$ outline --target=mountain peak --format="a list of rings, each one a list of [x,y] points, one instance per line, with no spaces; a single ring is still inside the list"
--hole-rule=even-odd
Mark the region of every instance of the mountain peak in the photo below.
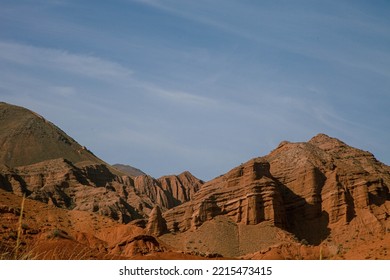
[[[0,163],[7,165],[11,167],[27,165],[58,158],[65,158],[73,163],[85,161],[90,161],[98,163],[103,163],[103,161],[94,156],[92,153],[78,143],[59,128],[36,113],[25,108],[1,102],[0,105],[0,145],[2,148],[0,151]]]
[[[341,143],[345,144],[343,142],[336,138],[335,138],[323,133],[319,133],[308,141],[312,144],[329,143],[334,143],[339,142],[337,143]]]
[[[328,136],[328,135],[321,133],[319,133],[307,142],[318,147],[322,149],[328,150],[333,149],[339,147],[343,147],[347,146],[344,142],[336,138]]]

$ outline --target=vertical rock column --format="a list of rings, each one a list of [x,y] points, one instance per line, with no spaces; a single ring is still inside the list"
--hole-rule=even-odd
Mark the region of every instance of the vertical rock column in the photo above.
[[[146,227],[146,232],[151,235],[158,236],[159,236],[167,232],[168,232],[166,221],[162,216],[162,213],[159,207],[159,206],[156,205],[151,212]]]

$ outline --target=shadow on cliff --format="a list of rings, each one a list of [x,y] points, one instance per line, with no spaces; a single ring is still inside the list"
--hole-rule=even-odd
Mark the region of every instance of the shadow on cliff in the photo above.
[[[320,197],[318,202],[313,204],[308,203],[303,197],[296,194],[285,185],[275,178],[273,178],[277,183],[284,202],[286,218],[284,229],[295,235],[302,243],[306,243],[312,245],[318,245],[330,235],[329,220],[329,215],[326,211],[322,211],[321,199]]]

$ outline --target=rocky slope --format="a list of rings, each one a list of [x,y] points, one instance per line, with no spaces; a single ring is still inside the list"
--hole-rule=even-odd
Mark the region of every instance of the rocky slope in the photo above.
[[[95,258],[105,258],[109,255],[118,258],[129,258],[146,254],[151,258],[190,258],[197,256],[255,259],[348,258],[388,258],[390,226],[390,167],[376,160],[371,153],[354,148],[337,139],[321,134],[306,142],[295,143],[283,142],[268,155],[253,159],[206,183],[196,178],[187,171],[177,175],[164,176],[157,179],[145,174],[130,176],[102,161],[55,126],[32,111],[0,102],[0,233],[3,237],[0,245],[10,249],[16,238],[15,232],[22,227],[27,244],[34,239],[34,251],[47,252],[59,246],[70,252],[84,249]],[[17,206],[24,194],[27,198],[29,223],[23,227],[17,222],[21,210]],[[40,219],[33,218],[35,213]],[[371,252],[365,253],[364,247]]]
[[[74,164],[64,158],[37,163],[32,165],[10,168],[4,165],[0,167],[0,188],[22,196],[24,193],[28,198],[37,200],[54,205],[58,207],[92,212],[107,216],[124,223],[137,219],[147,218],[154,206],[160,206],[163,211],[189,200],[191,194],[197,190],[201,182],[188,172],[175,176],[170,176],[157,179],[145,175],[134,178],[112,174],[105,164]]]
[[[31,111],[24,108],[0,102],[0,163],[12,167],[28,165],[48,160],[60,158],[65,158],[74,163],[85,161],[90,161],[94,163],[102,163],[104,162],[93,155],[88,149],[82,146],[60,129],[39,115]]]
[[[84,211],[63,209],[27,198],[22,204],[22,198],[12,193],[0,189],[0,260],[9,259],[59,259],[72,260],[95,259],[133,259],[156,258],[167,259],[177,257],[192,259],[199,257],[189,254],[178,252],[166,245],[155,237],[149,234],[146,230],[131,224],[121,224],[103,216]]]
[[[193,235],[218,217],[225,217],[239,228],[243,225],[256,225],[266,222],[290,233],[303,243],[318,245],[326,240],[335,243],[343,243],[352,238],[357,239],[370,235],[378,238],[386,234],[386,229],[390,228],[390,168],[376,160],[372,154],[349,146],[339,140],[320,133],[306,143],[296,143],[282,142],[276,149],[266,156],[253,159],[235,168],[221,176],[204,184],[191,200],[164,213],[164,217],[170,230],[182,235],[189,230]]]
[[[135,178],[124,174],[95,156],[76,142],[57,127],[38,115],[26,109],[0,102],[0,188],[21,196],[24,194],[29,198],[51,204],[58,207],[93,212],[107,216],[124,223],[137,219],[143,219],[147,218],[154,206],[159,206],[163,211],[189,200],[203,182],[192,176],[188,171],[177,176],[173,175],[155,179],[147,175],[142,175]]]

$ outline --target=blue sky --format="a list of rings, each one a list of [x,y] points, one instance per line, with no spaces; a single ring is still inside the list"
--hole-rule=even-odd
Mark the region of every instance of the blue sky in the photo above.
[[[130,164],[156,177],[188,170],[201,179],[211,179],[254,157],[266,155],[282,141],[306,141],[319,132],[339,138],[351,145],[372,152],[381,161],[390,164],[390,19],[390,1],[308,1],[160,0],[77,1],[73,0],[1,0],[0,5],[0,100],[32,109],[51,121],[107,162]]]

